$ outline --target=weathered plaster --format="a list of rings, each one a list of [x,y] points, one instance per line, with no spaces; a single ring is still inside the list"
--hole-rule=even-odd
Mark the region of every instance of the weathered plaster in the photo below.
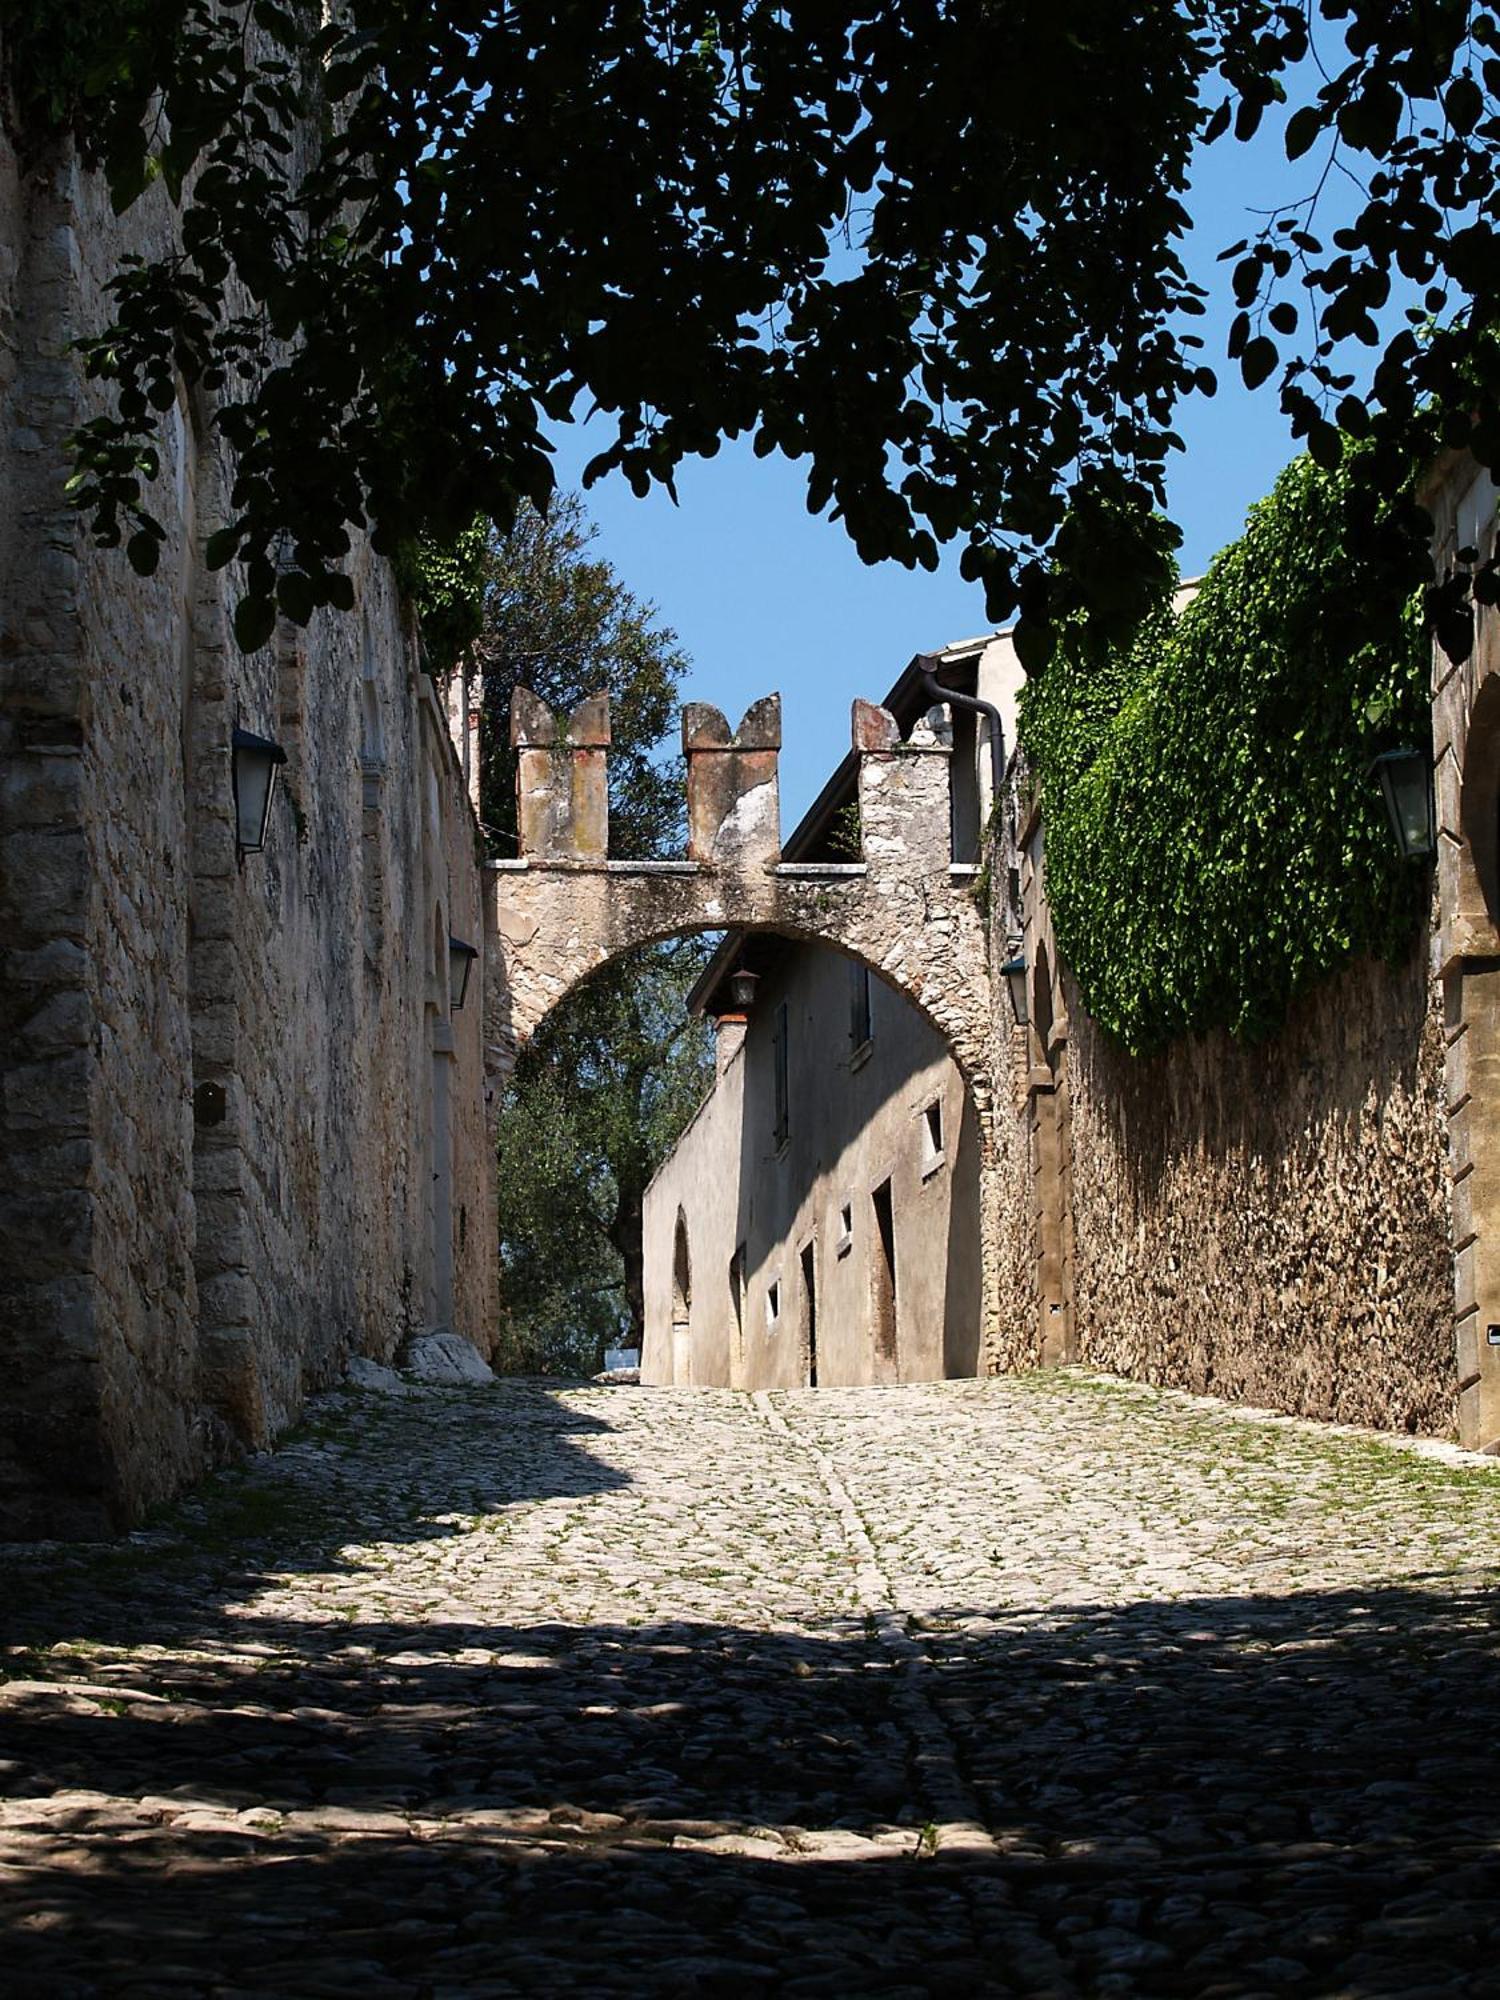
[[[942,1037],[881,979],[870,979],[870,1040],[850,1045],[850,964],[826,949],[793,946],[761,981],[750,1020],[720,1018],[720,1075],[647,1193],[644,1206],[646,1325],[642,1380],[757,1388],[806,1385],[815,1351],[817,1385],[940,1379],[983,1371],[978,1118]],[[892,1341],[884,1351],[876,1338],[875,1291],[880,1248],[872,1195],[882,1186],[890,1195],[895,1257]],[[789,1115],[786,1133],[777,1136],[773,1044],[778,1009],[786,1007]],[[925,1114],[938,1107],[943,1145],[934,1158]],[[691,1297],[678,1297],[676,1264],[686,1248]]]

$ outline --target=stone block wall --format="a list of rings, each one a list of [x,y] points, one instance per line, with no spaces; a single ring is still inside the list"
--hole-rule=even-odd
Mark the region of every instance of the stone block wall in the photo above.
[[[355,1350],[389,1359],[407,1334],[450,1322],[487,1348],[493,1332],[494,1238],[481,1068],[482,965],[461,1015],[448,1008],[447,935],[482,943],[476,831],[459,758],[387,569],[360,547],[351,558],[359,606],[244,658],[228,630],[236,577],[205,572],[199,554],[223,476],[206,413],[184,397],[162,420],[163,473],[153,499],[169,533],[156,576],[135,578],[118,552],[93,550],[64,503],[64,435],[93,405],[68,344],[104,316],[103,286],[121,251],[162,243],[172,215],[159,191],[116,221],[104,190],[63,152],[24,174],[0,153],[0,1013],[0,1533],[93,1533],[127,1522],[238,1443],[266,1443]],[[278,740],[288,752],[264,852],[237,860],[232,813],[230,735],[237,724]]]
[[[1461,1442],[1487,1449],[1500,1448],[1500,611],[1477,605],[1473,648],[1461,663],[1434,645],[1432,688],[1438,868],[1437,961],[1444,1002],[1444,1103],[1452,1187],[1453,1280],[1452,1313]],[[1465,454],[1453,452],[1434,468],[1424,497],[1434,517],[1436,570],[1443,577],[1468,561],[1488,559],[1495,551],[1500,502],[1495,479]]]
[[[1451,1436],[1456,1414],[1447,1187],[1440,1114],[1444,1040],[1424,943],[1399,970],[1362,962],[1305,995],[1276,1039],[1250,1047],[1217,1032],[1145,1059],[1129,1057],[1092,1023],[1068,981],[1068,1067],[1077,1358],[1134,1378],[1328,1419]]]
[[[146,781],[153,757],[175,739],[171,677],[123,670],[172,628],[173,556],[138,594],[135,630],[122,630],[92,589],[94,566],[63,503],[60,440],[80,412],[76,374],[66,351],[77,302],[93,289],[79,226],[84,187],[70,160],[57,158],[26,180],[8,152],[0,169],[6,264],[3,451],[8,530],[0,544],[0,686],[0,950],[0,1032],[5,1068],[0,1094],[0,1223],[5,1250],[0,1296],[0,1366],[3,1376],[0,1518],[39,1531],[85,1529],[112,1505],[109,1439],[137,1463],[152,1454],[174,1469],[192,1459],[192,1196],[179,1169],[189,1137],[186,1094],[161,1082],[185,1070],[185,826],[180,788]],[[46,1512],[33,1513],[31,1498],[39,1463],[56,1471]],[[109,645],[123,671],[90,674],[89,642]],[[155,1004],[134,1005],[142,980]]]

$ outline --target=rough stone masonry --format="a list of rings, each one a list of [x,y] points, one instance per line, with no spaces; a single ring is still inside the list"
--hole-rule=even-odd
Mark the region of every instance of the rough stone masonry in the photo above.
[[[156,576],[136,578],[117,552],[91,549],[66,504],[65,434],[97,406],[70,343],[104,316],[103,286],[123,253],[160,247],[172,221],[160,189],[115,219],[103,184],[63,145],[25,171],[0,139],[0,508],[0,1382],[0,1535],[97,1535],[119,1527],[235,1449],[266,1445],[356,1352],[389,1359],[411,1334],[450,1324],[487,1346],[494,1316],[494,1210],[482,1107],[478,979],[467,1011],[450,1008],[448,938],[481,938],[475,826],[455,750],[387,567],[360,547],[351,559],[359,612],[279,629],[271,646],[246,659],[227,630],[236,575],[206,571],[200,543],[220,514],[227,472],[201,400],[184,395],[163,419],[163,471],[154,498],[169,530]],[[276,741],[286,754],[263,853],[237,852],[233,739],[237,727]]]

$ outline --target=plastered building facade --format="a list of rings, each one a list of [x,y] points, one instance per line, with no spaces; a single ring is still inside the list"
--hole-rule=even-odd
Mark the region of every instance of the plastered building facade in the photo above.
[[[695,1005],[715,1017],[719,1059],[714,1085],[647,1192],[644,1208],[646,1307],[642,1381],[761,1388],[927,1380],[981,1372],[980,1144],[973,1102],[941,1038],[900,995],[862,965],[818,946],[734,937],[709,966]],[[735,1007],[732,982],[758,966],[749,1011]]]
[[[64,150],[29,167],[0,149],[0,1043],[0,1533],[85,1535],[123,1525],[236,1447],[265,1445],[355,1352],[390,1359],[411,1333],[451,1325],[487,1347],[493,1330],[494,1238],[482,1084],[482,964],[463,1012],[450,1007],[449,935],[481,941],[481,877],[461,758],[386,566],[358,547],[351,558],[358,612],[279,629],[272,645],[246,659],[228,632],[236,576],[202,566],[224,479],[205,409],[184,397],[163,421],[163,474],[153,496],[168,532],[157,574],[136,578],[118,552],[92,550],[65,502],[65,434],[95,407],[69,343],[104,317],[103,285],[123,253],[164,242],[171,212],[159,191],[116,220],[103,187]],[[263,853],[237,854],[232,739],[237,726],[276,741],[286,752]]]

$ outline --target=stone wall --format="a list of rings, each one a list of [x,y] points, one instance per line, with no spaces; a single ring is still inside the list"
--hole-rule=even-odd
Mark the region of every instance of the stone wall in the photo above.
[[[1423,944],[1400,970],[1361,962],[1303,997],[1275,1041],[1249,1047],[1217,1032],[1145,1060],[1128,1057],[1091,1022],[1067,980],[1077,1358],[1120,1374],[1327,1419],[1450,1436],[1455,1416],[1447,1188],[1440,1119],[1444,1043]]]
[[[116,222],[102,187],[63,152],[26,173],[0,150],[0,502],[6,532],[0,544],[0,1360],[0,1533],[90,1533],[130,1520],[236,1444],[264,1444],[355,1350],[388,1359],[406,1334],[450,1322],[488,1348],[493,1328],[494,1238],[481,1074],[482,967],[462,1015],[449,1014],[447,934],[482,942],[476,831],[457,753],[386,568],[361,547],[351,558],[359,606],[243,658],[229,633],[235,575],[206,573],[199,557],[223,477],[206,412],[184,397],[162,420],[163,472],[153,500],[169,532],[158,574],[136,579],[118,552],[91,549],[64,503],[64,434],[95,406],[68,343],[104,317],[103,284],[122,251],[161,244],[172,216],[159,190]],[[230,733],[240,724],[287,749],[265,851],[237,859],[232,813]]]
[[[1452,1184],[1453,1326],[1461,1442],[1487,1449],[1500,1448],[1500,610],[1476,605],[1474,647],[1461,664],[1433,646],[1433,728],[1438,858],[1439,924],[1436,953],[1444,1003],[1446,1125]],[[1466,550],[1482,561],[1494,553],[1497,533],[1496,479],[1464,454],[1451,453],[1434,471],[1425,499],[1433,512],[1438,573],[1447,574]]]
[[[1050,916],[1040,889],[1040,818],[1025,807],[1030,784],[1019,752],[1010,758],[1000,813],[990,829],[986,861],[989,989],[994,1107],[989,1136],[990,1155],[981,1220],[1000,1301],[989,1364],[993,1372],[1013,1372],[1070,1356],[1058,1351],[1056,1323],[1061,1298],[1065,1327],[1072,1327],[1065,1293],[1049,1282],[1045,1253],[1050,1231],[1067,1224],[1065,1189],[1050,1184],[1058,1159],[1066,1163],[1066,1147],[1058,1153],[1052,1122],[1066,1107],[1066,1079],[1057,1073],[1052,1060],[1062,1044],[1037,1005],[1037,967],[1051,948]],[[1012,962],[1024,963],[1030,1003],[1019,1020],[1005,969]]]
[[[1024,1164],[1019,1184],[1001,1173],[998,1234],[1029,1307],[999,1358],[1006,1367],[1077,1361],[1137,1379],[1327,1419],[1450,1436],[1456,1417],[1448,1176],[1443,1127],[1444,1023],[1427,936],[1400,967],[1360,962],[1302,996],[1275,1038],[1249,1045],[1221,1032],[1181,1041],[1150,1057],[1132,1057],[1093,1022],[1056,945],[1046,893],[1044,813],[1036,803],[1014,814],[994,864],[1007,880],[1026,969],[1028,1023],[1012,1040],[1011,1091],[997,1118],[997,1146]],[[1030,790],[1023,767],[1011,772],[1017,800]]]

